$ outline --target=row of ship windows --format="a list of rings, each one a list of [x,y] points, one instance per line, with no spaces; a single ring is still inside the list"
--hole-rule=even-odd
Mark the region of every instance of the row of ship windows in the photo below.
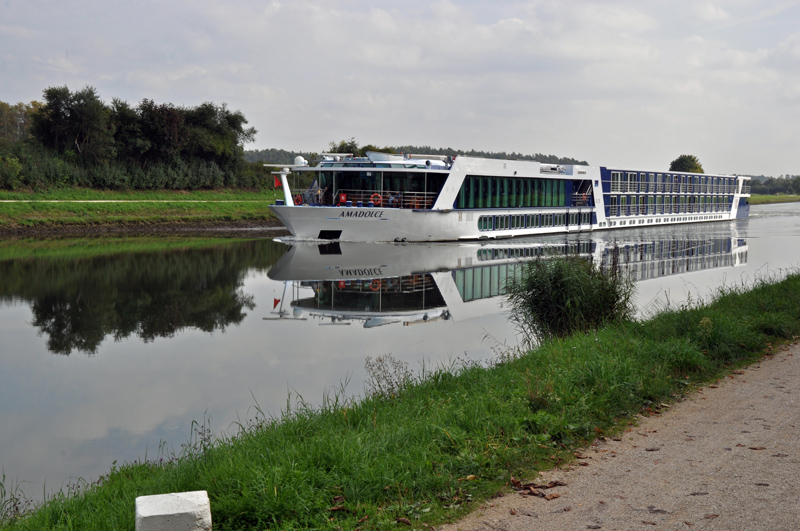
[[[505,293],[505,289],[509,282],[517,281],[522,278],[525,263],[512,263],[510,264],[500,264],[484,266],[462,270],[457,270],[453,272],[455,284],[464,302],[499,296]]]
[[[734,255],[729,254],[724,255],[698,256],[686,258],[677,258],[647,263],[639,263],[623,264],[622,266],[633,280],[642,280],[683,273],[723,267],[735,265]],[[746,252],[739,256],[744,264],[747,260],[747,255]]]
[[[705,186],[719,186],[734,187],[736,184],[736,178],[730,177],[716,177],[694,174],[690,175],[672,174],[665,174],[612,171],[611,176],[612,187],[619,185],[630,185],[641,184],[642,186],[667,184]],[[655,191],[654,187],[651,191]]]
[[[478,220],[478,229],[481,231],[490,231],[529,228],[534,228],[572,225],[587,225],[592,223],[592,216],[591,212],[578,212],[576,213],[536,214],[525,214],[480,216]]]
[[[600,222],[598,226],[601,227],[630,226],[657,223],[664,223],[688,221],[708,221],[712,220],[723,219],[724,216],[720,215],[704,215],[706,216],[671,217],[659,218],[623,220],[619,221]]]
[[[457,288],[464,302],[498,296],[505,293],[505,288],[510,282],[519,281],[524,273],[525,263],[513,263],[482,266],[453,272],[453,277]],[[656,262],[621,264],[631,275],[635,279],[655,278],[669,275],[733,265],[734,261],[732,254],[670,258]],[[516,250],[529,252],[525,256],[541,256],[542,249],[533,249],[529,248]],[[604,257],[602,265],[608,267],[607,257]],[[745,252],[742,257],[742,261],[746,262],[747,256]],[[590,250],[580,250],[586,252]]]
[[[732,244],[730,238],[717,238],[708,240],[668,240],[626,245],[618,249],[619,255],[617,261],[621,263],[648,261],[659,259],[727,253],[732,251]],[[614,251],[606,250],[603,255],[603,264],[608,261]]]
[[[732,203],[734,197],[730,195],[693,195],[689,196],[685,195],[651,196],[642,197],[634,195],[609,195],[607,201],[609,205],[614,205],[618,204],[623,205],[630,204],[634,205],[639,204],[654,204],[658,205],[663,204],[709,204]]]
[[[489,208],[565,206],[567,189],[567,181],[562,179],[552,179],[501,177],[490,177],[469,175],[465,177],[454,204],[454,208]]]
[[[591,253],[593,249],[593,242],[576,242],[571,244],[557,246],[498,248],[487,248],[478,250],[477,255],[479,261],[484,261],[499,260],[513,258],[526,258],[542,256],[585,254]]]
[[[608,199],[607,216],[621,216],[645,214],[666,214],[720,212],[727,212],[731,210],[732,196],[721,196],[716,198],[709,196],[670,196],[665,196],[663,202],[661,197],[648,197],[646,202],[644,197],[637,201],[636,197],[611,195]]]

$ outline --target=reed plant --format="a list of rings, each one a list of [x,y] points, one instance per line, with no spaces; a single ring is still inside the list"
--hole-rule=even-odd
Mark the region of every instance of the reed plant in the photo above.
[[[507,486],[512,477],[529,477],[537,471],[570,461],[573,452],[599,435],[613,434],[634,421],[638,413],[651,411],[699,383],[712,381],[734,368],[773,352],[781,342],[794,340],[800,332],[800,274],[793,272],[783,279],[759,279],[750,285],[724,288],[708,300],[673,308],[665,307],[645,321],[621,319],[579,333],[547,339],[535,349],[485,365],[467,361],[409,375],[408,368],[389,359],[370,361],[374,375],[373,391],[358,399],[349,398],[344,388],[328,394],[318,407],[295,396],[278,417],[258,413],[240,423],[237,434],[213,438],[202,424],[193,426],[191,440],[177,453],[164,452],[154,460],[117,466],[97,483],[61,492],[26,516],[7,514],[0,529],[134,529],[134,497],[177,491],[208,490],[215,530],[268,529],[379,529],[429,526],[454,519]]]
[[[543,338],[564,337],[568,335],[598,328],[606,324],[630,319],[634,312],[633,304],[634,285],[630,277],[618,267],[618,248],[613,248],[609,267],[601,268],[592,262],[576,256],[549,258],[541,257],[526,264],[522,271],[521,278],[513,279],[506,285],[506,296],[512,308],[511,317],[531,343]]]

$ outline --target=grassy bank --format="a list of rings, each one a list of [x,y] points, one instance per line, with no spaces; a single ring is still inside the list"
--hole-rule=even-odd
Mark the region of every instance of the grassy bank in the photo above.
[[[800,202],[800,195],[768,195],[752,194],[749,200],[751,205],[771,204],[793,202]]]
[[[31,193],[9,192],[0,192],[0,229],[61,227],[68,226],[79,228],[103,225],[142,225],[208,223],[221,222],[264,221],[268,224],[276,221],[266,206],[278,197],[275,190],[263,191],[221,190],[217,191],[104,191],[74,188]]]
[[[2,503],[7,517],[1,529],[134,529],[134,497],[176,491],[208,490],[215,529],[385,529],[393,526],[418,528],[457,518],[476,503],[507,487],[511,475],[521,478],[570,459],[573,451],[599,435],[613,433],[628,424],[637,412],[657,409],[664,402],[758,357],[800,334],[800,274],[795,273],[780,281],[759,281],[753,289],[731,288],[722,290],[709,302],[697,307],[664,311],[644,322],[614,324],[600,330],[548,341],[525,355],[505,357],[488,369],[466,363],[433,371],[411,378],[404,368],[387,358],[370,361],[373,388],[384,391],[355,402],[333,394],[320,409],[297,404],[279,418],[261,418],[244,424],[239,434],[228,439],[212,440],[203,426],[195,426],[193,439],[180,455],[161,455],[147,463],[116,465],[98,484],[63,493],[24,518],[14,518],[15,493],[6,491]]]

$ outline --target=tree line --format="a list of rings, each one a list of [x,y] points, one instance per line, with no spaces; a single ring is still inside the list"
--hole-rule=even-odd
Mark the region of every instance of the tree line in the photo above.
[[[538,153],[530,155],[525,155],[514,152],[496,152],[471,150],[467,151],[450,148],[435,148],[428,146],[415,146],[409,145],[380,147],[372,144],[360,145],[353,137],[348,140],[332,141],[322,152],[339,153],[350,153],[356,156],[366,156],[366,151],[373,151],[400,154],[400,153],[454,156],[458,155],[496,159],[526,160],[557,164],[587,164],[587,162],[572,158]],[[249,150],[245,152],[245,159],[252,162],[265,161],[276,164],[292,164],[296,156],[301,156],[307,160],[312,161],[319,158],[319,152],[296,152],[279,149],[264,149],[262,150]]]
[[[244,161],[244,144],[254,141],[256,129],[246,127],[247,121],[241,111],[231,111],[226,104],[207,102],[195,107],[182,107],[146,99],[134,106],[115,97],[108,106],[100,97],[95,88],[88,86],[76,92],[63,85],[43,90],[43,101],[13,106],[0,101],[0,188],[12,189],[21,187],[84,186],[100,188],[189,189],[231,186],[252,187],[267,179],[266,172]]]
[[[800,195],[800,175],[792,176],[787,175],[778,178],[772,177],[763,178],[763,176],[755,177],[751,178],[751,193],[765,195],[774,195],[778,194],[795,195]]]
[[[5,143],[18,142],[26,139],[28,135],[33,114],[41,108],[41,103],[37,101],[33,101],[27,104],[20,102],[15,105],[11,105],[5,102],[0,101],[0,143]]]

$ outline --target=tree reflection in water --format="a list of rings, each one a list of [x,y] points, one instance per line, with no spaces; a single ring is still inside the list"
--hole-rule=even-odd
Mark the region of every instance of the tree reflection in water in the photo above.
[[[47,347],[52,353],[68,355],[74,351],[95,354],[104,338],[112,336],[116,342],[135,334],[146,343],[160,337],[171,337],[185,328],[194,328],[207,332],[224,331],[227,326],[240,324],[249,310],[254,310],[253,296],[242,292],[243,280],[249,269],[266,270],[282,255],[286,247],[269,239],[218,245],[210,248],[141,253],[129,253],[81,259],[46,258],[0,262],[0,301],[24,301],[30,303],[33,314],[32,324],[47,336]]]

